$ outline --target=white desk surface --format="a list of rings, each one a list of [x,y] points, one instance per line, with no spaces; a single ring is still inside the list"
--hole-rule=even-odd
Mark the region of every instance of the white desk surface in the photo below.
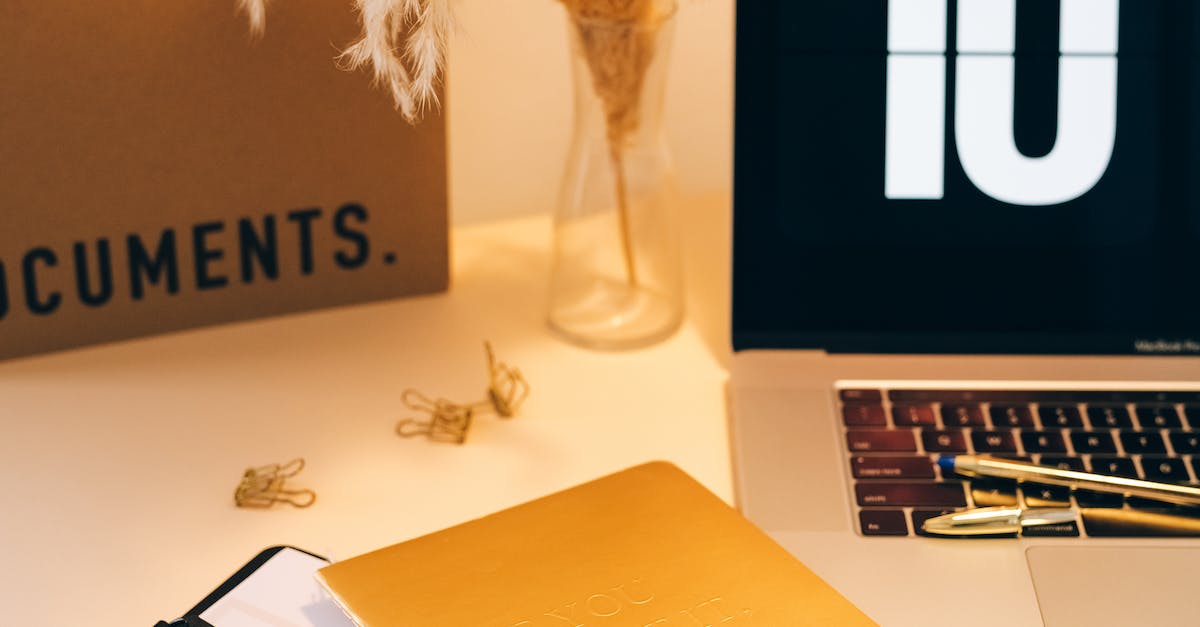
[[[537,217],[456,229],[453,236],[454,284],[446,294],[296,315],[0,363],[0,543],[6,562],[0,572],[1,624],[26,627],[80,625],[129,627],[177,617],[263,547],[286,543],[341,559],[434,531],[642,462],[661,458],[674,462],[728,501],[732,496],[725,405],[728,347],[728,199],[711,197],[690,204],[687,230],[690,318],[675,336],[658,346],[631,352],[594,352],[567,345],[547,331],[543,315],[550,235],[549,219]],[[523,369],[533,391],[520,416],[506,423],[488,416],[477,420],[465,446],[399,439],[392,428],[406,414],[399,397],[407,386],[463,401],[483,396],[486,378],[481,343],[491,339],[500,358]],[[245,467],[290,460],[301,455],[309,464],[295,483],[317,490],[319,501],[309,509],[244,510],[233,507],[232,494]]]

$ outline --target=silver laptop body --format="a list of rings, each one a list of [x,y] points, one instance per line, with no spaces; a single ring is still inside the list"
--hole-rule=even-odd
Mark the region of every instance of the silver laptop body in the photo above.
[[[895,413],[913,391],[989,392],[966,398],[986,416],[1008,392],[1118,393],[1110,404],[1136,415],[1143,405],[1170,407],[1180,424],[1157,429],[1145,418],[1107,431],[1083,401],[1061,403],[1083,413],[1080,425],[1056,430],[1047,418],[1036,418],[1036,428],[1062,432],[1064,455],[1092,461],[1071,438],[1106,432],[1129,458],[1122,437],[1160,433],[1182,482],[1200,483],[1181,439],[1200,425],[1200,356],[1200,195],[1191,179],[1200,139],[1191,132],[1200,84],[1200,7],[1166,1],[864,0],[739,0],[734,261],[734,356],[730,394],[732,447],[738,505],[745,514],[882,625],[1200,625],[1200,602],[1192,591],[1200,571],[1200,539],[1092,536],[1082,524],[1077,537],[932,538],[918,535],[911,504],[881,505],[857,491],[851,431],[908,428]],[[881,424],[865,427],[846,417],[844,391],[880,390]],[[893,535],[865,534],[863,513],[887,509],[903,527]],[[926,426],[912,426],[915,456],[937,457],[922,442],[923,432],[952,428],[938,415]],[[990,416],[961,433],[1008,430]],[[920,403],[936,413],[949,408],[937,400]],[[1050,403],[1023,403],[1034,415]],[[968,489],[964,505],[981,505]]]
[[[937,389],[1114,389],[1199,390],[1200,360],[1189,358],[1066,358],[831,355],[815,351],[747,351],[736,354],[732,367],[731,404],[736,493],[741,511],[882,625],[1200,625],[1200,601],[1196,601],[1193,583],[1200,570],[1200,541],[1188,539],[1135,538],[1051,538],[945,539],[921,537],[863,537],[856,528],[843,426],[836,410],[838,385],[859,389],[867,387]],[[1081,572],[1070,582],[1073,587],[1049,601],[1060,614],[1044,620],[1025,553],[1032,547],[1082,547],[1169,547],[1176,550],[1138,571]],[[1095,602],[1106,596],[1119,606]],[[1166,597],[1152,601],[1147,594]],[[1181,602],[1188,613],[1179,614]]]

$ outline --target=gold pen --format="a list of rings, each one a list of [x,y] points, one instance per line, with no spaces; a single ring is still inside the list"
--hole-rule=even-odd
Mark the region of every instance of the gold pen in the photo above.
[[[1171,484],[1068,470],[1025,462],[982,456],[959,455],[939,457],[938,464],[944,474],[955,473],[970,477],[981,476],[1017,480],[1100,492],[1122,494],[1128,497],[1140,497],[1175,504],[1200,506],[1200,488],[1192,486]]]
[[[951,513],[925,520],[920,531],[932,536],[947,537],[985,537],[1010,536],[1028,531],[1037,535],[1050,535],[1035,532],[1037,528],[1057,525],[1073,527],[1071,535],[1079,535],[1077,524],[1082,520],[1089,536],[1114,537],[1200,537],[1200,519],[1163,512],[1113,508],[1025,508],[1017,506],[1000,506],[974,509]]]

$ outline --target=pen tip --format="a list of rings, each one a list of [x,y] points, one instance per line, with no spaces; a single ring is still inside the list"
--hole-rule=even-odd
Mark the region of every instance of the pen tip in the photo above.
[[[945,472],[950,473],[954,472],[955,468],[955,456],[943,455],[938,458],[937,463],[940,468]]]

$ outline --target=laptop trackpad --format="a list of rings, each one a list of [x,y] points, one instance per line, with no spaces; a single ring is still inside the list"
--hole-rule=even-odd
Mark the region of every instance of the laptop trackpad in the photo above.
[[[1162,547],[1085,547],[1039,546],[1028,549],[1026,553],[1045,627],[1086,626],[1166,625],[1179,624],[1182,618],[1195,619],[1198,606],[1195,596],[1196,567],[1200,562],[1200,548]]]

